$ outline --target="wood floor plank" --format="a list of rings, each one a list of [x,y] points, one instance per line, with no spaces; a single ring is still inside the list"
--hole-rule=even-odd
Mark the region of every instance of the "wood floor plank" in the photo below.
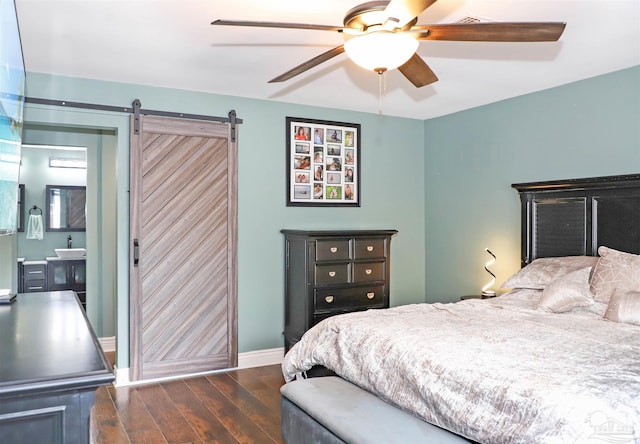
[[[202,400],[192,392],[184,380],[163,383],[163,387],[178,409],[203,441],[208,443],[235,444],[238,442],[218,419],[214,413],[210,411]]]
[[[121,388],[110,387],[110,393],[115,405],[124,428],[126,430],[132,444],[152,442],[161,444],[167,442],[158,426],[147,409],[138,392],[132,387],[119,387]]]
[[[250,391],[253,395],[270,408],[279,411],[280,405],[280,397],[279,388],[285,383],[279,366],[268,366],[264,367],[245,369],[238,371],[233,371],[228,373],[230,377],[234,378],[240,385]]]
[[[219,419],[234,437],[241,443],[251,444],[256,443],[275,443],[265,432],[248,418],[234,403],[230,401],[209,381],[205,378],[195,378],[186,380],[185,381],[193,393],[197,395],[205,404]]]
[[[95,442],[100,443],[127,444],[131,443],[127,434],[122,425],[117,423],[117,421],[114,421],[110,423],[105,423],[101,424],[99,429],[95,437]]]
[[[105,443],[130,444],[126,431],[121,423],[120,418],[109,392],[106,387],[101,387],[94,393],[94,406],[92,410],[92,422],[95,418],[96,429],[92,431],[91,436],[94,442]]]
[[[217,374],[215,375],[210,375],[206,378],[212,383],[248,417],[272,438],[276,442],[281,443],[280,426],[280,406],[276,409],[271,408],[263,403],[250,392],[240,385],[232,378],[227,374]]]
[[[284,385],[284,379],[280,365],[272,365],[270,366],[257,367],[227,372],[233,377],[241,383],[250,383],[256,381],[260,381],[267,384],[275,384],[279,386]]]
[[[160,384],[150,384],[134,388],[140,396],[146,407],[168,443],[174,443],[201,442],[196,433],[191,426],[182,415]]]
[[[132,444],[165,444],[168,442],[158,430],[144,430],[142,431],[128,433],[128,438]],[[116,444],[115,442],[112,444]]]
[[[95,391],[94,396],[94,404],[91,415],[91,419],[96,421],[96,424],[100,419],[109,418],[113,418],[114,414],[117,414],[114,404],[109,393],[109,387],[105,386],[101,386]]]

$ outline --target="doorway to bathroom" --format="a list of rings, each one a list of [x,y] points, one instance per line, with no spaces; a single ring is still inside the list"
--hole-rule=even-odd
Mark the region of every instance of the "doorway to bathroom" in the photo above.
[[[102,129],[30,123],[25,123],[23,134],[24,148],[22,153],[21,180],[24,185],[25,230],[17,235],[17,256],[26,260],[44,260],[57,256],[55,249],[67,249],[70,243],[73,249],[86,249],[86,258],[70,267],[60,267],[61,262],[52,262],[50,277],[53,287],[66,284],[68,279],[72,286],[84,285],[86,293],[86,313],[98,337],[107,341],[110,348],[115,349],[116,323],[116,183],[116,132]],[[41,240],[25,239],[29,211],[34,205],[42,209],[44,229]],[[78,201],[78,196],[72,192],[67,196],[67,191],[76,187],[84,188],[85,209],[72,208],[72,203]],[[60,214],[49,217],[48,207],[55,208],[55,194],[59,192]],[[60,222],[58,227],[54,222],[56,218]],[[60,166],[67,164],[77,168]]]

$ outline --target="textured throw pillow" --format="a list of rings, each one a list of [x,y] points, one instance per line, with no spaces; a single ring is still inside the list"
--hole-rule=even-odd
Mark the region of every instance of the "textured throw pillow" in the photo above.
[[[598,250],[600,258],[595,266],[591,280],[590,288],[595,300],[599,302],[608,303],[614,292],[640,291],[640,256],[633,254],[618,251],[601,245]]]
[[[557,313],[568,311],[574,308],[581,307],[587,307],[593,304],[593,299],[589,289],[589,278],[592,267],[588,267],[567,274],[557,279],[546,286],[542,294],[538,307],[542,310]]]
[[[604,316],[605,318],[615,322],[626,323],[640,326],[640,291],[628,291],[624,292],[617,292],[612,295],[606,312]]]
[[[594,266],[598,260],[598,257],[586,256],[567,256],[565,257],[559,257],[541,258],[537,259],[517,272],[509,278],[502,284],[502,288],[544,289],[547,285],[559,278],[571,272],[582,269]]]

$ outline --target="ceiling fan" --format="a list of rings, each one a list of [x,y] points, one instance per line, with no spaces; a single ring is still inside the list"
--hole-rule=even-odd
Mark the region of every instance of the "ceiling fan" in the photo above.
[[[295,23],[224,20],[213,21],[211,25],[244,26],[332,31],[342,33],[345,37],[345,43],[313,58],[274,78],[269,83],[286,81],[344,52],[357,64],[380,74],[388,70],[397,68],[414,86],[420,87],[436,82],[438,78],[428,65],[416,52],[420,40],[470,41],[491,42],[534,42],[557,41],[563,33],[566,23],[558,22],[502,22],[460,23],[425,25],[417,25],[417,17],[437,0],[388,0],[386,1],[371,1],[358,5],[347,12],[344,18],[343,26],[335,26]]]

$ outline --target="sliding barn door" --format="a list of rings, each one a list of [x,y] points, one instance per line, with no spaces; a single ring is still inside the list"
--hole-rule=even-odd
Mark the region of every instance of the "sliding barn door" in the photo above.
[[[148,116],[139,116],[139,131],[135,133],[132,119],[130,178],[131,223],[130,306],[130,377],[133,381],[233,367],[237,365],[237,282],[236,262],[237,226],[237,157],[236,144],[231,142],[229,124]]]

